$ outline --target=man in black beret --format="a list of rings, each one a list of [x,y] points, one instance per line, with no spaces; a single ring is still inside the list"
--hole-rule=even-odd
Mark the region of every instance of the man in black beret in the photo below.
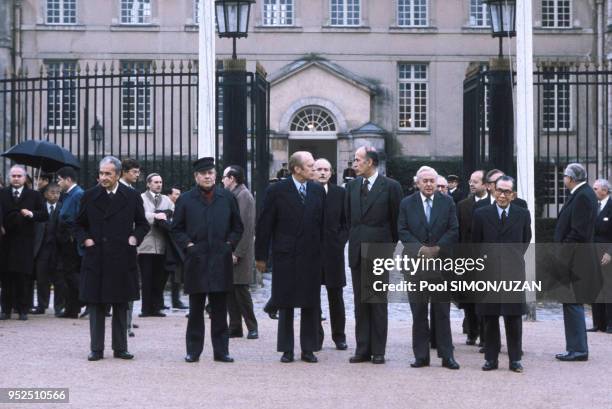
[[[203,350],[204,336],[204,308],[207,297],[211,307],[211,332],[214,360],[222,362],[233,362],[233,358],[229,356],[226,294],[233,289],[233,267],[232,254],[241,238],[243,229],[237,202],[232,193],[219,186],[215,186],[216,172],[213,158],[205,157],[194,162],[193,169],[196,186],[192,189],[179,197],[176,203],[172,226],[172,234],[177,244],[185,253],[184,270],[184,292],[189,295],[189,314],[186,335],[187,362],[197,362]]]

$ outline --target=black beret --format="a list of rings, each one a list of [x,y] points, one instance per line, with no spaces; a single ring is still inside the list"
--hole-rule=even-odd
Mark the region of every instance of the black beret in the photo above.
[[[193,171],[196,172],[206,171],[214,168],[215,166],[214,162],[214,158],[210,157],[205,157],[197,160],[193,163],[192,168],[193,166]]]

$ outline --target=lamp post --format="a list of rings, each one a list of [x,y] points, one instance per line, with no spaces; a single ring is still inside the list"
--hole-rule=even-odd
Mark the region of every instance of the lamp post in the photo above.
[[[90,132],[91,137],[95,144],[95,152],[97,153],[100,142],[103,140],[104,136],[104,129],[97,118],[96,117],[94,125],[91,127]]]
[[[223,104],[223,166],[234,165],[240,165],[247,173],[247,83],[246,60],[237,58],[236,51],[236,39],[248,37],[250,9],[255,0],[215,0],[215,9],[219,38],[231,38],[233,42],[233,48],[232,59],[223,61],[223,72],[219,82],[222,90]]]
[[[499,39],[499,56],[490,60],[488,78],[490,110],[489,141],[489,161],[491,165],[508,173],[513,173],[515,169],[514,162],[514,128],[512,68],[508,59],[503,58],[503,37],[510,38],[516,36],[516,0],[483,0],[488,6],[491,23],[492,37]]]

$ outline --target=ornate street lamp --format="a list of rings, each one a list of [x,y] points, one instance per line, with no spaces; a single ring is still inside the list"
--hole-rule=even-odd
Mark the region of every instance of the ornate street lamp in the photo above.
[[[500,49],[499,53],[499,57],[502,58],[502,39],[505,37],[510,38],[516,36],[516,0],[483,0],[488,6],[491,23],[492,36],[499,38]]]
[[[236,52],[236,38],[244,38],[248,36],[248,30],[250,11],[251,5],[257,0],[215,0],[215,5],[218,34],[220,38],[232,38],[233,42],[233,50],[232,59],[237,59]]]
[[[104,129],[97,118],[96,117],[94,125],[90,128],[90,135],[95,144],[95,149],[97,154],[97,152],[99,147],[100,141],[101,143],[104,138]]]

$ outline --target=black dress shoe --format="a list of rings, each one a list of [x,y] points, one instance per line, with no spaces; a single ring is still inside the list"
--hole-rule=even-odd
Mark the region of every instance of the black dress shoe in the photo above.
[[[590,332],[597,332],[601,330],[602,331],[604,331],[599,328],[595,327],[591,328],[590,328],[585,331]]]
[[[372,359],[372,363],[375,364],[383,364],[385,363],[385,359],[384,355],[373,355]]]
[[[349,363],[360,363],[367,362],[371,361],[371,357],[369,356],[358,355],[354,355],[349,359]]]
[[[523,366],[522,366],[520,361],[513,361],[515,362],[511,362],[509,366],[509,370],[514,372],[521,373],[524,371]]]
[[[45,314],[45,310],[47,309],[41,307],[38,307],[30,309],[30,314],[35,315],[41,315]]]
[[[348,348],[347,343],[341,341],[336,343],[336,349],[339,350],[347,350]]]
[[[132,324],[132,328],[137,329],[139,328],[139,325],[136,324]]]
[[[214,361],[227,363],[231,363],[235,361],[234,360],[231,356],[227,355],[217,355],[215,356],[214,357]]]
[[[88,356],[88,361],[97,361],[103,359],[103,352],[99,351],[91,351],[89,355]]]
[[[564,354],[558,354],[555,356],[558,360],[566,362],[587,361],[588,359],[588,353],[582,352],[568,352]]]
[[[135,333],[134,332],[130,330],[129,332],[128,330],[128,336],[131,337],[135,337]]]
[[[168,310],[171,308],[168,306],[164,305],[160,308],[163,310]]]
[[[466,341],[466,345],[468,345],[472,346],[476,345],[476,338],[474,338],[468,337]]]
[[[289,363],[294,361],[294,356],[293,352],[284,352],[280,360],[283,363]]]
[[[199,357],[191,354],[187,354],[184,359],[185,359],[186,362],[191,363],[197,362],[199,361]]]
[[[482,369],[484,371],[489,371],[498,369],[498,362],[497,360],[493,361],[489,361],[487,360],[483,366]]]
[[[164,313],[160,311],[156,311],[158,312],[153,312],[153,313],[149,315],[152,317],[164,317],[168,316]]]
[[[442,361],[442,366],[449,369],[456,370],[460,369],[460,367],[458,363],[456,362],[454,358],[443,358]]]
[[[1,313],[0,316],[0,320],[9,320],[11,318],[11,314],[9,313]]]
[[[414,362],[409,365],[413,368],[417,368],[426,367],[430,365],[430,360],[428,359],[417,358]]]
[[[23,321],[29,320],[28,319],[28,317],[26,313],[20,313],[18,319],[18,320]]]
[[[185,310],[189,308],[181,302],[180,300],[172,304],[172,309]]]
[[[485,353],[486,351],[485,347],[484,346],[479,349],[479,353]]]
[[[301,355],[301,360],[308,363],[317,363],[318,361],[317,357],[315,356],[313,352],[302,352]]]
[[[113,354],[114,357],[117,358],[121,359],[130,360],[134,358],[134,355],[132,354],[127,351],[114,351]]]
[[[248,331],[247,338],[248,339],[258,339],[258,331],[256,330],[250,330],[252,331]]]
[[[229,332],[229,338],[242,338],[244,333],[235,331],[236,332]]]
[[[78,313],[67,312],[63,312],[56,316],[59,318],[77,319],[79,318]]]

